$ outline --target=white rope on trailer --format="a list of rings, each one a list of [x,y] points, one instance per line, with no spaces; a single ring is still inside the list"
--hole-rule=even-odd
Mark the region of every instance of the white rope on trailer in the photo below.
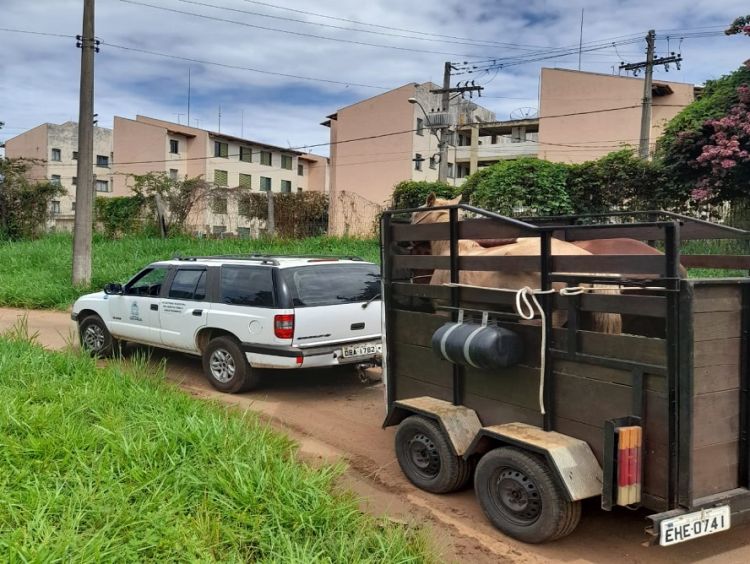
[[[576,296],[588,292],[612,292],[612,289],[598,288],[577,286],[573,287],[565,287],[558,290],[552,289],[548,290],[534,289],[527,286],[520,289],[492,288],[480,286],[456,283],[446,283],[442,286],[453,287],[458,287],[487,290],[515,294],[515,304],[516,312],[523,320],[532,320],[538,312],[541,323],[540,370],[538,398],[541,415],[546,413],[544,398],[546,359],[546,338],[547,334],[546,327],[548,321],[544,310],[536,296],[541,295],[558,293],[562,296]],[[638,287],[624,288],[620,286],[618,290],[624,289],[643,290],[667,290],[662,287]],[[459,323],[464,318],[461,314]]]

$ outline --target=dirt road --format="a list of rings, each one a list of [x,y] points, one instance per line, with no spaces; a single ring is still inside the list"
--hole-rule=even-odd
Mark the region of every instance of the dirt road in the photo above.
[[[360,495],[367,510],[393,519],[426,525],[445,560],[467,562],[590,562],[669,563],[701,562],[742,563],[750,561],[750,527],[738,528],[699,540],[668,548],[643,547],[644,513],[622,509],[609,513],[600,510],[595,499],[584,505],[584,516],[578,529],[568,538],[542,546],[524,545],[506,537],[489,525],[478,506],[471,489],[454,494],[438,496],[416,489],[402,476],[393,452],[393,429],[381,429],[384,412],[383,388],[381,384],[366,386],[358,381],[354,372],[348,369],[265,373],[263,387],[255,392],[231,396],[215,392],[202,377],[199,360],[183,355],[154,351],[152,357],[156,363],[166,358],[168,377],[189,393],[258,412],[286,431],[300,443],[302,455],[327,461],[346,460],[350,468],[345,477],[345,485]],[[64,348],[74,333],[74,326],[66,313],[27,311],[30,333],[38,332],[38,341],[50,348]],[[0,308],[0,331],[12,326],[25,312]]]

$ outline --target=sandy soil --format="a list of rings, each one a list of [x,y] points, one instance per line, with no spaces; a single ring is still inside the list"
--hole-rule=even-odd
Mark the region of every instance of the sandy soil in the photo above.
[[[168,378],[190,394],[258,412],[274,426],[284,430],[299,442],[301,455],[308,460],[333,461],[344,459],[349,466],[341,485],[356,492],[362,498],[362,507],[373,514],[385,516],[393,520],[426,526],[443,560],[465,562],[595,562],[670,563],[701,562],[742,563],[750,561],[750,528],[740,527],[699,540],[668,548],[644,547],[645,513],[622,509],[607,513],[598,508],[598,499],[585,503],[581,524],[571,536],[556,542],[540,546],[525,545],[504,536],[491,526],[482,514],[471,489],[448,495],[433,495],[414,488],[403,476],[395,459],[393,448],[394,429],[382,429],[385,404],[382,384],[362,385],[352,369],[296,371],[265,371],[261,388],[253,392],[239,395],[221,394],[212,389],[202,377],[199,360],[185,355],[153,350],[153,362],[166,361]],[[30,333],[37,333],[39,342],[50,348],[67,347],[75,331],[67,313],[0,309],[0,331],[12,326],[20,317],[27,316]]]

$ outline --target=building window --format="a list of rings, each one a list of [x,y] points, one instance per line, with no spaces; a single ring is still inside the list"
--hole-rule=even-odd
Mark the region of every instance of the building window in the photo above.
[[[224,234],[227,230],[226,226],[212,226],[212,234],[216,236],[220,236]]]
[[[239,173],[239,187],[251,189],[252,187],[252,176],[248,174]]]
[[[423,136],[424,134],[424,122],[422,118],[417,118],[416,123],[416,131],[417,135]]]
[[[415,153],[414,164],[414,169],[418,171],[422,171],[422,163],[424,159],[423,158],[421,154],[417,153],[416,155]]]
[[[304,174],[304,167],[302,164],[298,164],[297,168],[297,172],[298,176],[303,176]]]
[[[215,197],[212,202],[212,209],[213,213],[218,214],[227,214],[227,199],[222,197]]]
[[[178,175],[179,173],[178,169],[169,169],[169,176],[171,180],[175,181],[178,179]]]
[[[217,168],[214,172],[214,183],[218,186],[228,186],[228,172],[225,170],[218,170]]]
[[[51,160],[54,161],[61,161],[61,150],[56,148],[52,148],[54,149],[51,149]]]
[[[96,192],[109,192],[109,186],[108,181],[104,180],[96,180],[95,187]]]
[[[173,154],[178,154],[179,152],[179,142],[178,140],[170,139],[169,141],[170,153]]]
[[[96,158],[96,166],[108,168],[109,166],[109,157],[104,155],[97,155]]]
[[[241,145],[240,150],[240,160],[244,162],[252,162],[252,152],[251,148],[247,147],[242,147]]]
[[[61,185],[61,176],[59,175],[51,175],[50,182],[53,184],[58,186]]]
[[[77,186],[78,183],[77,178],[78,177],[72,177],[72,184],[73,186]]]
[[[71,205],[71,209],[74,213],[75,212],[76,206],[76,202],[74,201],[72,201]]]
[[[431,169],[435,169],[437,165],[437,161],[438,162],[435,156],[431,156],[429,160],[429,168]]]
[[[260,190],[263,191],[271,191],[271,178],[269,177],[265,177],[261,176],[260,179]]]
[[[281,158],[281,168],[284,169],[288,170],[292,170],[293,162],[293,158],[290,156],[286,155],[282,155]]]
[[[292,183],[291,181],[285,180],[281,180],[281,192],[284,193],[291,193]]]
[[[261,151],[260,154],[260,162],[262,165],[271,166],[272,164],[272,153],[268,151]]]
[[[78,160],[78,153],[77,151],[73,151],[72,154],[72,160]]]
[[[303,192],[303,188],[298,186],[297,188],[297,192],[299,193]]]
[[[447,166],[447,175],[449,178],[453,178],[454,176],[454,164],[452,163],[448,163]]]
[[[50,202],[50,211],[51,215],[59,215],[61,212],[60,206],[60,202],[56,200],[54,200]]]
[[[215,140],[214,147],[214,157],[228,158],[228,143],[220,142]]]
[[[237,231],[238,237],[238,238],[243,239],[249,239],[251,236],[251,229],[247,227],[238,227]]]

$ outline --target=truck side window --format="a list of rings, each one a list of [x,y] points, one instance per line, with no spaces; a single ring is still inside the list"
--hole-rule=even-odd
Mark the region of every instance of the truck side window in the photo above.
[[[160,295],[162,285],[167,275],[167,267],[154,267],[145,270],[128,283],[125,287],[124,294],[128,295],[132,295],[156,297]]]
[[[273,287],[273,281],[271,268],[263,267],[223,266],[221,270],[221,302],[225,304],[259,307],[274,307],[275,303]]]
[[[168,296],[170,299],[187,300],[195,300],[200,301],[205,299],[206,289],[206,269],[183,269],[177,271],[169,290]]]

